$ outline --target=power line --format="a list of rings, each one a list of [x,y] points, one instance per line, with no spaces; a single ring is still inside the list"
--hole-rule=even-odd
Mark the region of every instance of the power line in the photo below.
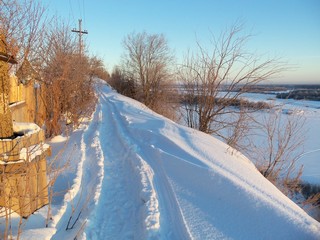
[[[85,5],[84,0],[82,1],[83,5],[83,15],[84,23],[84,27],[86,24],[86,18],[85,9]]]
[[[80,0],[78,0],[77,2],[78,4],[78,8],[80,17],[82,20],[83,15],[82,17],[82,12],[81,7]]]
[[[75,21],[75,19],[72,6],[71,1],[72,0],[69,0],[69,4],[71,12],[72,20]]]

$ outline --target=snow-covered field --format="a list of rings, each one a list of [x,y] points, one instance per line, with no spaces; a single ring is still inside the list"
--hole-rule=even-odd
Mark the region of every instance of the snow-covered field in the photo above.
[[[283,114],[298,114],[302,116],[304,121],[302,133],[303,133],[304,145],[299,147],[301,147],[301,152],[303,152],[297,162],[297,169],[303,164],[303,169],[302,180],[311,183],[316,184],[320,184],[320,116],[320,101],[295,100],[293,99],[277,99],[275,94],[261,94],[249,93],[244,95],[244,98],[250,101],[264,101],[269,103],[274,106],[281,108]]]
[[[53,215],[48,228],[45,228],[46,207],[40,210],[24,221],[22,239],[76,239],[115,239],[320,239],[320,224],[309,216],[263,177],[251,162],[241,154],[230,150],[227,145],[210,136],[177,124],[153,112],[140,103],[117,94],[106,85],[102,85],[98,90],[99,100],[92,118],[67,138],[59,136],[51,142],[54,154],[63,149],[58,158],[70,161],[70,166],[57,181],[55,189],[59,191],[69,188],[69,192],[54,197],[53,206]],[[14,217],[12,227],[14,236],[18,219]],[[4,223],[0,222],[1,234]]]

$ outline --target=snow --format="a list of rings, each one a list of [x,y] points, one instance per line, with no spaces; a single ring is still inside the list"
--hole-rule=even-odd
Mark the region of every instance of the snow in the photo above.
[[[285,119],[286,117],[299,119],[304,122],[301,132],[304,134],[300,137],[303,139],[304,143],[295,150],[302,153],[299,158],[296,164],[296,170],[303,166],[303,172],[301,178],[304,182],[320,185],[320,137],[320,101],[299,100],[289,99],[280,99],[276,98],[276,93],[262,94],[264,93],[244,93],[240,97],[251,102],[265,102],[273,106],[271,111],[281,112],[284,116],[281,118]],[[253,130],[250,133],[250,139],[253,139],[253,143],[262,142],[261,146],[264,147],[266,139],[265,133],[258,130]],[[259,122],[263,122],[263,118],[269,119],[268,118],[270,114],[267,110],[263,110],[251,113],[253,118]],[[232,119],[232,116],[228,116],[224,120]],[[282,130],[285,131],[285,125]],[[221,95],[225,94],[221,91]]]
[[[54,195],[53,216],[48,228],[44,227],[46,208],[41,209],[28,219],[21,238],[26,239],[75,239],[119,239],[320,239],[320,224],[309,216],[260,174],[250,160],[213,137],[177,124],[153,112],[140,103],[117,94],[107,85],[102,85],[98,90],[99,101],[92,117],[67,138],[53,139],[51,143],[53,156],[63,149],[59,156],[65,162],[69,161],[70,168],[66,169],[62,174],[63,181],[57,183],[56,187],[65,189],[64,197]],[[0,223],[0,234],[4,224]],[[69,229],[74,224],[72,229],[66,230],[69,221]],[[13,225],[14,236],[17,231]]]
[[[34,145],[27,147],[29,148],[22,148],[20,151],[19,161],[15,161],[14,163],[20,162],[31,161],[35,159],[36,159],[37,156],[42,156],[40,155],[47,151],[50,147],[48,144],[36,144],[38,145]]]
[[[22,135],[29,136],[35,133],[40,131],[40,127],[37,125],[33,123],[21,122],[13,122],[13,129],[14,133],[20,134]],[[11,141],[11,139],[0,139],[0,142]],[[21,136],[17,136],[17,139],[21,138],[19,137]]]
[[[68,138],[65,136],[60,135],[53,137],[50,141],[50,143],[58,143],[67,141]]]
[[[39,126],[33,123],[21,122],[13,122],[13,131],[18,133],[29,134],[40,130]]]
[[[303,172],[301,178],[306,182],[314,184],[320,184],[320,137],[320,101],[297,100],[291,99],[277,99],[275,94],[268,94],[250,93],[246,93],[243,97],[250,101],[262,101],[267,102],[275,106],[276,108],[281,109],[282,113],[290,115],[302,115],[304,121],[305,121],[302,132],[304,133],[305,142],[301,148],[303,152],[299,159],[297,163],[297,170],[303,165]]]

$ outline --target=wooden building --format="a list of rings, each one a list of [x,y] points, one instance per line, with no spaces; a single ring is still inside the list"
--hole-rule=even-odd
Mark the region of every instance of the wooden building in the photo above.
[[[31,122],[35,123],[40,126],[42,126],[44,122],[45,118],[45,105],[43,99],[44,89],[40,82],[40,77],[32,67],[29,62],[25,60],[20,67],[17,72],[15,76],[11,76],[10,81],[10,91],[9,96],[10,108],[12,113],[12,117],[13,121],[20,122]]]
[[[16,63],[8,52],[4,36],[0,34],[0,138],[0,217],[6,217],[8,220],[13,211],[19,214],[23,217],[27,217],[35,211],[48,203],[48,188],[46,168],[46,158],[50,153],[50,146],[45,143],[45,137],[44,132],[35,122],[42,124],[44,118],[40,117],[43,111],[37,84],[37,75],[28,62],[24,62],[17,73],[17,77],[9,77],[9,64]]]

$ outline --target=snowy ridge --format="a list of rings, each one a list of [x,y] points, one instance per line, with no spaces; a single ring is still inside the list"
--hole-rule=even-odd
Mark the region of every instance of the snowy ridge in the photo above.
[[[287,238],[298,239],[310,238],[315,240],[319,235],[319,224],[311,218],[270,183],[264,179],[251,162],[239,153],[231,152],[227,145],[209,136],[178,125],[154,113],[139,103],[121,96],[105,87],[101,94],[101,98],[108,107],[112,121],[108,125],[118,129],[112,136],[123,144],[123,153],[130,153],[129,162],[130,168],[136,168],[140,175],[135,177],[137,192],[138,202],[133,206],[136,207],[142,198],[144,212],[140,217],[145,220],[139,235],[137,226],[134,230],[135,234],[130,236],[144,236],[141,238],[176,239],[241,238],[240,239],[257,237],[279,239]],[[116,156],[118,160],[129,159],[127,155],[122,154]],[[89,234],[92,230],[92,226],[85,231]],[[98,232],[104,231],[100,228],[94,230]],[[158,230],[151,233],[149,229]],[[153,223],[153,227],[149,227],[149,223]],[[274,223],[270,230],[270,223]],[[121,240],[123,235],[118,235]],[[160,215],[160,226],[158,221]]]
[[[135,153],[135,157],[129,159],[131,166],[135,171],[137,175],[137,181],[139,181],[140,187],[138,191],[143,205],[141,211],[142,209],[142,218],[144,219],[144,223],[143,228],[145,228],[145,232],[143,235],[148,238],[155,237],[159,237],[158,233],[160,228],[160,216],[159,203],[157,195],[153,181],[154,173],[152,169],[147,162],[143,160],[142,156],[140,154],[140,149],[129,136],[125,130],[127,129],[122,125],[119,133],[124,140],[131,151]],[[122,119],[128,120],[125,117],[115,114],[114,114],[116,122],[120,123]]]
[[[145,213],[146,217],[145,222],[145,226],[147,231],[151,230],[156,231],[159,229],[160,225],[160,214],[158,206],[159,206],[157,197],[153,184],[153,178],[154,174],[152,170],[148,164],[143,160],[141,158],[141,167],[139,170],[141,177],[142,186],[143,186],[140,196],[142,200],[145,205]]]

